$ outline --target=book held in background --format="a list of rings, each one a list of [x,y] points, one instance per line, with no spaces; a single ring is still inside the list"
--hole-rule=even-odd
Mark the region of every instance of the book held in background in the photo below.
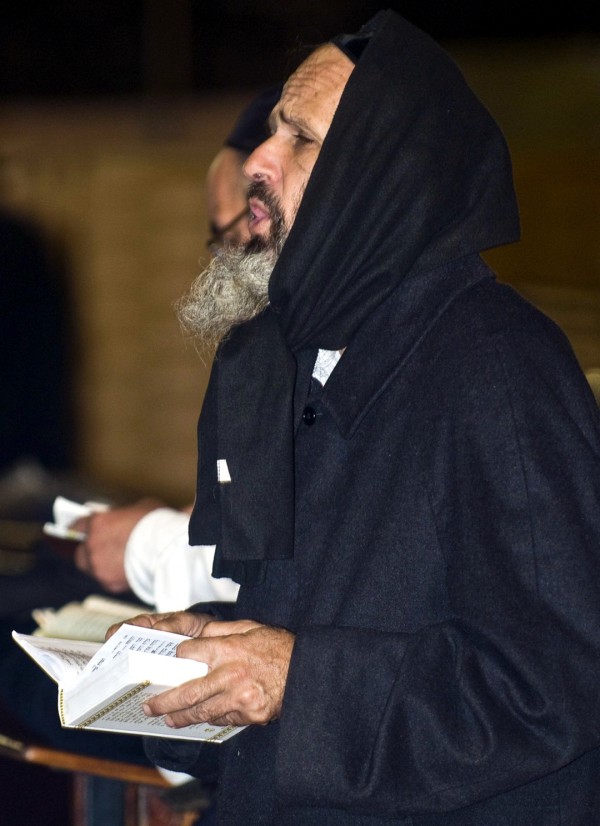
[[[36,636],[61,638],[69,640],[83,640],[104,643],[107,630],[113,624],[129,620],[147,609],[140,604],[130,603],[104,596],[91,594],[81,602],[71,602],[59,608],[37,608],[32,611],[32,616],[39,627],[32,633]]]
[[[107,504],[95,502],[77,503],[59,495],[53,502],[53,522],[46,522],[43,526],[43,532],[48,536],[77,543],[86,540],[86,534],[71,527],[79,519],[88,517],[95,513],[104,512],[109,509]]]
[[[103,643],[28,635],[13,631],[13,639],[58,685],[58,709],[61,725],[66,728],[76,728],[110,732],[214,742],[222,742],[242,730],[244,726],[218,726],[207,723],[195,724],[176,729],[167,726],[163,717],[146,717],[141,705],[152,696],[188,681],[207,675],[207,665],[192,659],[176,657],[177,645],[187,637],[168,632],[124,624],[107,642]]]

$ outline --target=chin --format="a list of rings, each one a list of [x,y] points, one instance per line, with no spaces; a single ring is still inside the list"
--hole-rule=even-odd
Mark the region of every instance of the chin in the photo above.
[[[250,240],[257,238],[261,238],[265,240],[269,237],[270,231],[270,226],[267,226],[263,220],[257,227],[250,229]]]
[[[245,250],[247,253],[270,252],[276,253],[276,246],[269,234],[265,236],[257,234],[252,234],[245,246]]]

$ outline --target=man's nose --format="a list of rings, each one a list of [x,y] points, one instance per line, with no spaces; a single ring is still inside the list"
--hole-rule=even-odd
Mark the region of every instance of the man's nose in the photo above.
[[[279,167],[272,143],[272,138],[269,138],[255,149],[247,159],[243,167],[244,175],[251,181],[263,181],[271,185],[277,180]]]

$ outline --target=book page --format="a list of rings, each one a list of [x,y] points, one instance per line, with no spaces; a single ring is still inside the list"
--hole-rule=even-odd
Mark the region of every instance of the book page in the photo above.
[[[47,522],[42,526],[43,533],[47,536],[65,540],[76,543],[83,542],[86,538],[86,534],[80,531],[77,531],[71,528],[53,523]]]
[[[59,713],[62,724],[85,725],[85,721],[118,705],[140,686],[152,685],[155,694],[206,675],[208,668],[206,664],[192,659],[164,656],[137,650],[128,650],[123,652],[111,662],[107,662],[98,670],[81,675],[76,683],[60,687],[59,698]]]
[[[242,731],[245,726],[219,726],[208,723],[200,723],[175,729],[166,725],[163,717],[146,717],[142,709],[142,704],[158,693],[156,686],[142,684],[132,688],[127,698],[99,712],[81,726],[87,729],[109,732],[114,732],[180,739],[190,739],[200,741],[221,742]]]
[[[21,646],[52,679],[61,684],[67,685],[102,667],[104,663],[110,664],[125,651],[144,651],[165,656],[175,657],[177,646],[186,637],[168,632],[128,625],[125,624],[105,643],[36,636],[12,632],[13,639]]]
[[[101,595],[91,594],[85,598],[81,604],[86,610],[101,612],[109,616],[120,618],[130,618],[146,610],[142,605],[135,603],[131,603]]]
[[[188,637],[174,633],[124,624],[118,630],[97,652],[85,667],[85,674],[96,671],[105,664],[109,664],[126,651],[141,651],[166,656],[175,657],[178,644]]]
[[[33,634],[37,636],[41,636],[74,640],[87,640],[99,642],[104,642],[107,629],[116,622],[122,622],[140,613],[144,610],[141,606],[97,596],[90,596],[81,603],[75,602],[69,603],[58,609],[36,609],[31,613],[39,627]]]
[[[49,536],[77,543],[86,540],[86,534],[82,532],[73,530],[71,526],[76,520],[89,516],[93,513],[105,511],[110,508],[106,503],[88,502],[81,504],[70,500],[62,496],[56,496],[53,505],[53,511],[54,523],[46,522],[43,526],[43,532]]]
[[[12,634],[13,638],[34,661],[57,683],[70,683],[78,677],[101,646],[100,643],[46,638],[23,634],[13,631]]]

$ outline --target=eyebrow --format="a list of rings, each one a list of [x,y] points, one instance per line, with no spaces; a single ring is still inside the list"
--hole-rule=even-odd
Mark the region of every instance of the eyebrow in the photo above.
[[[269,118],[268,121],[269,128],[272,134],[276,131],[276,124],[277,116],[284,124],[309,132],[312,136],[313,130],[308,123],[301,117],[296,117],[292,118],[285,113],[281,106],[277,111],[272,113]]]

